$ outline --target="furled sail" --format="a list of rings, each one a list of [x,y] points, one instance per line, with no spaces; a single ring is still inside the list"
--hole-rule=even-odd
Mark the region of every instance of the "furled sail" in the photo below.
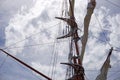
[[[85,53],[85,49],[88,38],[88,31],[89,25],[91,18],[92,15],[95,7],[96,5],[96,1],[94,0],[90,0],[90,2],[88,4],[87,9],[87,13],[84,19],[84,33],[82,37],[82,44],[81,57],[80,55],[81,63],[83,61],[84,53]]]
[[[108,71],[111,66],[110,65],[110,57],[112,53],[113,47],[111,48],[106,60],[105,61],[100,71],[100,73],[97,77],[96,80],[107,80],[107,75]]]

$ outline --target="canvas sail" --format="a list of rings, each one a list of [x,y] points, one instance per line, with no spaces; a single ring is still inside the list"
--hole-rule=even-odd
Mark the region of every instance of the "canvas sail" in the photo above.
[[[113,48],[111,48],[111,49],[107,57],[107,58],[104,63],[101,69],[100,68],[100,73],[97,77],[96,80],[107,80],[107,76],[109,68],[111,67],[110,64],[110,57],[112,53]]]
[[[88,38],[88,31],[91,18],[92,15],[95,7],[96,5],[96,1],[95,0],[91,0],[88,4],[87,9],[87,13],[84,19],[84,33],[82,37],[82,44],[81,57],[80,55],[81,63],[83,61],[84,53],[85,53],[85,49]]]

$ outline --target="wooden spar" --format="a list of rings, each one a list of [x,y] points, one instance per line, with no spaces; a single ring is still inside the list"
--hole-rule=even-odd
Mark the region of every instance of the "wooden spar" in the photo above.
[[[69,5],[70,3],[69,7],[70,5],[69,10],[69,14],[70,18],[69,19],[65,18],[55,17],[58,19],[64,20],[66,23],[67,21],[67,23],[70,27],[71,28],[70,33],[72,35],[66,36],[67,35],[60,37],[56,38],[58,39],[70,37],[73,39],[71,41],[74,43],[76,51],[75,53],[75,57],[74,55],[72,55],[72,59],[70,59],[74,61],[73,62],[72,64],[70,63],[65,64],[67,65],[71,66],[70,65],[75,67],[73,67],[74,73],[71,78],[70,76],[68,80],[85,80],[84,77],[84,69],[81,63],[80,57],[79,59],[80,53],[78,43],[79,38],[77,30],[78,28],[77,24],[75,20],[74,13],[74,6],[75,0],[69,0]],[[73,53],[71,51],[73,50],[70,50],[70,53]],[[72,45],[71,47],[73,47]]]
[[[69,16],[73,18],[74,18],[74,6],[75,0],[69,0],[70,7],[69,8]]]
[[[42,73],[30,66],[19,59],[13,56],[7,52],[2,49],[0,49],[0,51],[1,51],[6,54],[20,63],[33,71],[40,75],[49,80],[53,80],[52,79]]]
[[[69,8],[69,13],[70,19],[73,19],[76,24],[75,20],[74,13],[74,8],[75,0],[69,0],[70,7]],[[78,42],[76,41],[74,41],[76,50],[76,55],[79,56],[80,55],[79,50]],[[75,65],[77,61],[78,63],[79,64],[81,65],[81,63],[80,59],[74,59],[74,61]],[[74,27],[78,28],[79,27],[72,22],[71,24],[74,25],[70,27]],[[77,31],[76,31],[74,35],[74,37],[79,37]]]

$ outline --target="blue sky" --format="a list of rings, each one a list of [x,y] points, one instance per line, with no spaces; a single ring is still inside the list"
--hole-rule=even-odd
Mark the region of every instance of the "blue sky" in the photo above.
[[[59,20],[54,19],[55,16],[60,16],[62,0],[28,0],[16,0],[0,0],[0,47],[3,48],[8,46],[8,49],[4,49],[9,52],[13,55],[24,61],[33,67],[49,76],[50,76],[51,70],[50,59],[54,57],[52,53],[58,57],[57,60],[56,67],[57,67],[55,76],[58,78],[54,80],[61,80],[66,76],[62,75],[65,73],[65,66],[58,64],[61,62],[67,61],[67,57],[68,49],[65,48],[68,47],[68,43],[65,41],[60,42],[54,45],[54,41],[56,41],[55,39],[59,31],[58,28]],[[120,1],[119,0],[115,0],[110,2],[107,0],[101,0],[99,1],[97,0],[97,5],[93,14],[92,17],[89,30],[89,37],[87,45],[86,52],[84,59],[84,65],[86,70],[86,75],[89,79],[90,80],[94,80],[98,73],[100,68],[104,61],[107,55],[110,48],[110,45],[107,43],[108,41],[104,42],[106,38],[110,41],[109,42],[113,47],[120,47],[120,41],[119,43],[120,37],[120,22],[119,24],[120,18],[120,9],[119,5]],[[31,71],[15,61],[9,57],[8,57],[0,52],[0,80],[20,80],[18,79],[25,80],[40,80],[38,79],[43,77],[41,77]],[[83,22],[85,14],[86,14],[87,0],[76,0],[75,12],[76,20],[81,29],[83,30],[83,26],[81,26]],[[111,63],[112,67],[109,72],[108,77],[111,77],[107,79],[110,80],[120,79],[119,77],[120,73],[116,72],[116,75],[111,76],[115,71],[120,71],[120,65],[115,63],[117,62],[120,63],[120,56],[119,52],[114,51],[111,58]],[[29,46],[27,45],[31,45],[31,47],[26,47],[24,46]],[[97,22],[96,15],[98,19],[98,21]],[[46,45],[39,45],[41,44],[45,44]],[[33,45],[37,45],[38,46],[33,46]],[[89,70],[93,70],[92,72]],[[57,53],[59,54],[54,54]]]

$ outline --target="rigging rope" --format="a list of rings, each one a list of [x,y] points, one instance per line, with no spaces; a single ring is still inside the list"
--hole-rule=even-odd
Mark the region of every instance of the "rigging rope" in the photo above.
[[[54,74],[56,62],[56,43],[54,47],[55,47],[53,50],[53,60],[52,67],[51,78],[53,79],[54,78]]]
[[[33,34],[26,38],[16,42],[8,46],[3,48],[4,50],[8,48],[17,44],[18,43],[25,41],[27,39],[31,38],[33,36],[40,34],[41,30],[40,32],[38,32],[34,34]],[[47,30],[52,28],[55,27],[56,27],[56,25],[60,24],[58,23],[54,25],[53,25],[48,28],[47,29]]]
[[[112,47],[112,46],[109,42],[109,41],[106,37],[104,30],[103,33],[103,34],[105,38],[106,42],[106,44],[107,42],[109,46]],[[101,31],[102,29],[103,31],[102,26],[97,16],[94,14],[96,19],[98,22],[99,26],[101,29]]]
[[[52,53],[50,60],[49,66],[50,65],[52,64],[52,60],[54,55],[55,44],[55,40],[54,40]],[[48,73],[48,75],[51,76],[52,79],[52,71],[53,69],[51,65]],[[51,75],[50,75],[50,71],[51,71]]]
[[[55,66],[54,77],[53,79],[56,80],[56,73],[55,75],[56,71],[56,66],[58,65],[56,65],[58,61],[58,50],[56,50],[55,55],[56,53],[55,58]],[[60,47],[60,46],[59,45],[59,47]]]
[[[116,71],[118,72],[115,72],[109,76],[108,75],[108,79],[114,76],[118,73],[120,73],[120,71]]]
[[[117,48],[113,50],[119,52],[120,52],[120,47],[114,47]]]
[[[15,61],[18,65],[26,71],[26,70],[30,72],[32,76],[39,80],[41,80],[40,77],[39,77],[35,74],[33,74],[33,71],[28,69],[29,68],[24,68],[26,67],[22,65]]]
[[[6,56],[0,65],[0,70],[2,67],[5,63],[8,57],[8,55],[6,55]]]
[[[57,45],[56,47],[57,43],[59,43],[57,39],[56,39],[58,35],[60,32],[61,31],[57,31],[54,42],[53,46],[52,57],[51,55],[51,60],[50,64],[52,64],[51,68],[51,78],[54,79],[55,79],[55,77],[56,73],[55,75],[57,61],[58,57],[58,52],[56,52],[57,50]],[[61,27],[61,21],[59,24],[59,28]],[[59,30],[61,29],[57,29]],[[52,63],[52,62],[53,62],[54,63]],[[50,72],[49,71],[49,73],[50,73]]]
[[[118,72],[120,72],[120,71],[116,70],[118,71],[112,71],[110,72],[114,72],[114,73],[108,76],[108,79],[112,76],[116,74]],[[114,65],[117,64],[120,60],[117,60],[116,63],[112,64]]]
[[[108,0],[104,0],[115,6],[119,8],[120,8],[120,6]]]
[[[118,77],[113,80],[117,80],[120,79],[120,77]]]
[[[17,42],[13,44],[12,46],[16,44],[25,40],[33,36],[34,36],[34,34],[30,36],[23,40]],[[54,60],[54,63],[55,61],[54,65],[54,67],[57,62],[56,57]],[[30,45],[28,46],[23,46],[25,47],[34,46],[36,45]],[[11,45],[5,48],[6,50],[7,48],[10,49],[12,48],[9,48]],[[104,35],[106,39],[106,41],[108,41],[106,37],[105,32]],[[38,45],[44,45],[42,44],[35,44]],[[112,45],[108,42],[108,43],[110,46]],[[55,52],[54,56],[57,56]],[[47,44],[51,44],[49,43],[44,43]],[[55,45],[55,42],[51,42],[54,43]],[[99,24],[100,24],[100,23],[99,22]],[[37,32],[37,34],[38,34],[38,33]],[[18,48],[18,47],[17,46],[17,48]]]
[[[56,73],[55,75],[56,71],[56,66],[58,65],[56,65],[58,61],[58,50],[56,49],[60,49],[56,46],[57,44],[58,42],[59,44],[58,40],[55,40],[54,44],[53,57],[53,62],[52,67],[51,78],[54,80],[56,80]],[[58,37],[58,35],[60,31],[58,31],[57,35]],[[60,28],[61,26],[58,27]],[[60,47],[60,46],[59,45],[59,47]],[[59,29],[59,30],[60,30],[60,29]]]
[[[110,44],[109,40],[106,38],[106,35],[104,31],[102,32],[105,38],[105,41],[101,39],[98,40],[105,42],[106,43],[111,47],[114,45]],[[102,27],[102,26],[97,16],[97,15],[94,14],[97,21],[98,21],[100,29],[103,30],[104,30]],[[117,51],[117,49],[114,49],[114,51]],[[94,36],[97,40],[98,38]],[[117,47],[113,46],[115,47],[113,48],[119,48]],[[115,34],[115,33],[114,32],[114,34]]]
[[[2,62],[0,66],[0,70],[1,69],[3,65],[4,65],[6,61],[9,56],[7,54],[6,56]],[[36,75],[33,75],[33,72],[29,70],[31,74],[35,77],[36,76],[37,79],[42,80]],[[16,63],[24,69],[27,69],[28,71],[28,69],[24,67],[20,64],[15,61]]]
[[[67,42],[69,40],[62,40],[64,41],[52,42],[44,43],[31,45],[21,46],[14,47],[8,48],[6,49],[12,49],[19,48],[28,47],[32,47],[42,45],[47,45],[56,43]],[[4,48],[4,50],[5,50],[5,49]]]
[[[85,73],[86,80],[91,80],[89,79],[88,78]]]

